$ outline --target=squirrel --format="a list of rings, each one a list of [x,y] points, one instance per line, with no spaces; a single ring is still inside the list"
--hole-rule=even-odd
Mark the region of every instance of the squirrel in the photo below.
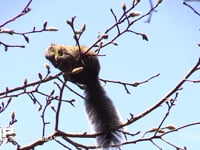
[[[70,81],[74,83],[81,84],[85,86],[85,106],[88,117],[96,132],[101,133],[96,139],[98,146],[105,150],[109,149],[112,144],[116,144],[120,145],[123,139],[123,128],[117,129],[121,124],[120,118],[110,98],[106,94],[103,88],[100,83],[99,79],[100,65],[99,61],[96,55],[92,50],[88,50],[88,46],[68,46],[56,44],[51,44],[45,52],[45,56],[55,67],[59,69],[66,74],[65,79]],[[121,149],[118,147],[113,147],[113,149]],[[72,71],[76,69],[74,68],[79,68],[78,71]]]

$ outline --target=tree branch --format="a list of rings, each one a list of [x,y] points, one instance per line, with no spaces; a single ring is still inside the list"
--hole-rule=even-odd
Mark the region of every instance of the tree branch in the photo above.
[[[129,125],[138,120],[141,118],[142,118],[156,109],[169,99],[170,97],[178,91],[191,75],[197,70],[198,70],[198,68],[200,65],[200,57],[197,62],[192,68],[175,87],[176,88],[174,88],[170,91],[162,98],[155,104],[142,113],[137,116],[133,117],[132,117],[125,123],[120,127],[119,128]]]

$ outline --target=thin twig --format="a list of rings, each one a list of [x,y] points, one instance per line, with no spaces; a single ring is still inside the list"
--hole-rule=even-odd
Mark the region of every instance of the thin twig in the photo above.
[[[29,1],[22,11],[17,15],[14,17],[6,21],[0,25],[0,29],[1,28],[9,23],[14,21],[24,15],[28,13],[31,9],[29,7],[32,1],[33,0],[29,0]]]
[[[185,2],[183,2],[183,6],[184,5],[190,8],[193,12],[199,16],[200,16],[200,13],[195,10],[192,6]]]
[[[4,97],[13,92],[20,91],[20,90],[24,90],[26,88],[37,85],[43,83],[45,83],[57,78],[59,76],[63,74],[62,72],[59,73],[53,76],[49,76],[49,77],[42,80],[37,81],[29,83],[28,83],[25,85],[20,86],[12,89],[8,89],[0,93],[0,97],[1,96],[0,98],[4,98]]]
[[[99,80],[105,83],[106,84],[108,82],[116,84],[120,84],[123,85],[127,93],[130,94],[130,92],[127,87],[128,86],[136,87],[142,84],[146,83],[155,78],[159,76],[160,74],[159,73],[143,81],[139,81],[132,83],[125,82],[119,81],[117,81],[105,79],[100,78]]]
[[[57,110],[56,111],[56,115],[55,128],[56,132],[58,130],[59,120],[60,112],[62,101],[61,102],[63,95],[64,89],[66,82],[67,81],[64,81],[62,87],[60,87],[58,86],[59,90],[60,88],[60,94],[59,98],[60,100],[58,102]]]
[[[162,98],[155,104],[146,110],[142,113],[137,116],[134,116],[136,117],[130,119],[125,123],[121,126],[119,128],[126,126],[133,123],[134,122],[140,119],[141,118],[142,118],[156,109],[160,106],[175,93],[179,90],[186,81],[197,69],[200,65],[200,57],[197,62],[187,74],[183,77],[177,85]]]
[[[164,122],[167,118],[169,116],[170,112],[173,107],[174,105],[175,107],[175,101],[177,100],[178,94],[179,93],[176,93],[175,98],[170,100],[171,101],[168,101],[166,102],[168,106],[168,111],[167,112],[161,121],[158,127],[156,128],[159,130],[155,130],[157,131],[153,134],[156,136],[156,135],[159,131],[160,128],[161,130],[161,126],[162,126]]]

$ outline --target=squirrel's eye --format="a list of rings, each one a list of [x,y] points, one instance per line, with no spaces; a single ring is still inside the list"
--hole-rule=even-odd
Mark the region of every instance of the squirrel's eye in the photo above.
[[[61,56],[63,55],[63,51],[59,50],[61,51],[58,51],[58,55]]]
[[[59,56],[63,56],[63,54],[64,54],[62,50],[56,50],[55,52],[55,56],[58,57]]]

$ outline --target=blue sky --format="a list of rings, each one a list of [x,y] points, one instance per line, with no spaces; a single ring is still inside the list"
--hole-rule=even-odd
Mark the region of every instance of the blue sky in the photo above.
[[[200,53],[200,49],[197,45],[200,41],[200,17],[192,12],[189,8],[183,5],[181,0],[173,1],[164,1],[157,9],[157,13],[154,13],[150,24],[144,22],[148,18],[138,21],[132,28],[134,31],[144,33],[148,35],[149,41],[145,41],[139,36],[128,33],[124,35],[116,41],[119,46],[109,46],[100,51],[107,57],[100,57],[101,67],[100,77],[106,79],[118,80],[128,82],[142,81],[160,72],[160,77],[154,79],[149,82],[138,87],[129,87],[131,94],[127,94],[123,87],[124,86],[108,83],[105,87],[106,92],[115,104],[124,121],[128,119],[130,113],[137,115],[141,113],[154,104],[176,85],[189,70],[197,62]],[[48,20],[48,26],[58,27],[59,32],[47,32],[28,35],[30,42],[28,45],[21,36],[0,35],[0,40],[7,43],[14,44],[25,44],[26,48],[22,49],[18,48],[10,48],[6,53],[1,45],[0,50],[0,64],[1,68],[0,81],[0,91],[4,91],[6,87],[12,88],[22,85],[25,78],[30,82],[37,81],[39,72],[45,75],[46,71],[43,63],[48,63],[44,56],[44,52],[48,45],[52,43],[71,45],[75,44],[70,27],[66,23],[71,17],[76,16],[76,25],[79,29],[84,23],[87,25],[86,30],[80,42],[83,45],[91,45],[97,38],[98,32],[102,33],[115,22],[110,11],[111,7],[118,16],[122,13],[121,4],[122,0],[108,1],[93,1],[89,0],[83,1],[67,1],[63,0],[57,1],[44,0],[44,1],[34,0],[30,6],[31,10],[28,14],[13,22],[4,27],[20,32],[29,31],[35,26],[37,30],[42,28],[44,22]],[[17,136],[14,138],[22,145],[26,145],[41,137],[42,122],[40,117],[41,113],[37,111],[37,106],[31,102],[28,96],[24,95],[14,99],[5,112],[0,114],[0,126],[7,126],[9,120],[10,112],[15,111],[18,121],[14,126]],[[199,93],[199,84],[186,83],[184,88],[180,93],[176,105],[172,110],[164,125],[172,124],[178,127],[188,123],[199,121]],[[62,108],[60,128],[67,132],[89,132],[91,129],[84,111],[83,100],[75,95],[66,90],[65,95],[65,99],[76,99],[75,108],[65,104]],[[193,126],[170,135],[165,138],[181,147],[185,146],[189,149],[194,149],[199,146],[200,135],[199,126]],[[167,110],[166,104],[162,106],[147,116],[133,124],[127,127],[127,131],[134,133],[139,130],[143,132],[159,125]],[[1,16],[0,23],[2,23],[20,12],[27,3],[25,0],[18,1],[8,0],[2,0],[0,7]],[[157,149],[151,142],[142,142],[141,143],[124,146],[125,150],[134,149]],[[49,108],[45,117],[53,124],[47,127],[46,135],[51,134],[53,130],[54,114]],[[144,14],[149,8],[149,3],[146,1],[134,9]],[[62,149],[64,148],[54,142],[50,142],[36,149],[58,148]],[[51,82],[42,86],[41,90],[49,92],[57,87]],[[165,149],[173,149],[173,148],[157,140],[157,144]],[[94,144],[94,140],[88,139],[78,139],[86,144]],[[3,144],[0,148],[9,149],[15,149],[11,144]],[[199,71],[192,76],[192,79],[200,79]],[[196,2],[191,2],[196,8],[200,8],[200,3]],[[59,71],[51,66],[52,75],[59,72]],[[37,95],[39,100],[44,102],[45,98]],[[71,87],[82,93],[78,88],[70,84]],[[130,6],[130,1],[126,0],[127,7]],[[130,137],[130,141],[139,137]],[[56,103],[51,104],[56,107]]]

